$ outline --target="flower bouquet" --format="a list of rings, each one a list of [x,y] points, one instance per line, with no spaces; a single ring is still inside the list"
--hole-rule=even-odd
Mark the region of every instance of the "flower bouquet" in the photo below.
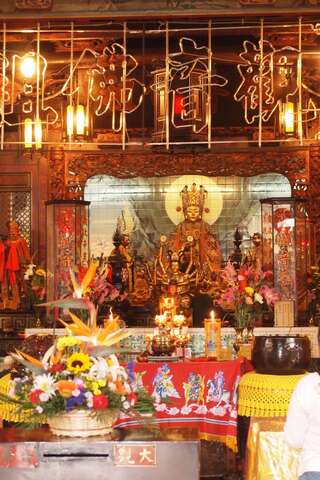
[[[217,302],[224,308],[230,308],[234,310],[235,324],[236,328],[243,328],[253,327],[253,319],[263,313],[265,308],[271,308],[274,302],[278,300],[278,295],[276,291],[272,286],[272,273],[268,271],[256,270],[249,266],[243,264],[238,272],[234,267],[230,261],[222,272],[224,287]]]
[[[43,268],[39,267],[32,263],[30,263],[27,267],[24,274],[24,280],[25,282],[27,295],[31,306],[32,307],[44,301],[46,292],[46,272]]]
[[[87,436],[107,433],[120,411],[134,415],[153,411],[153,401],[144,390],[135,386],[134,374],[120,364],[112,347],[133,332],[121,326],[118,319],[114,317],[105,322],[103,327],[97,327],[97,308],[86,298],[79,297],[53,301],[42,305],[78,309],[87,309],[89,313],[89,325],[82,321],[76,314],[69,310],[71,323],[60,320],[67,330],[68,335],[60,338],[48,349],[42,359],[37,359],[21,351],[11,355],[24,366],[23,371],[19,371],[19,376],[11,379],[8,394],[0,396],[0,402],[10,403],[15,406],[15,413],[19,414],[23,423],[33,427],[46,422],[51,426],[53,432],[60,435]],[[91,275],[95,269],[91,269]]]

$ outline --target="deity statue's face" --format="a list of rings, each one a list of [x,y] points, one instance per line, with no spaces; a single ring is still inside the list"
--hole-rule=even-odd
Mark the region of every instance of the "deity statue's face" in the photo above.
[[[124,234],[123,236],[122,234],[122,238],[121,241],[122,245],[126,247],[128,246],[130,242],[129,237],[128,235]]]
[[[255,233],[252,238],[252,240],[253,244],[257,247],[261,245],[262,239],[260,234],[256,233]]]
[[[199,219],[200,219],[200,210],[198,206],[194,205],[188,207],[186,212],[186,216],[189,221],[194,222]]]
[[[180,271],[180,267],[179,262],[180,261],[174,260],[171,262],[171,271],[174,273],[176,273]]]

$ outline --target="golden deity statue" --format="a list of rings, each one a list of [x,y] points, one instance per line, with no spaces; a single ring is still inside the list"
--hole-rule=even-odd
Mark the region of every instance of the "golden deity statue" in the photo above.
[[[209,281],[215,278],[217,273],[221,270],[222,257],[219,244],[209,224],[203,220],[203,216],[204,212],[208,213],[209,209],[205,208],[205,204],[208,196],[208,193],[202,185],[197,189],[197,184],[193,183],[190,190],[186,184],[180,193],[182,207],[178,207],[177,210],[182,209],[185,220],[178,224],[170,239],[170,246],[173,251],[178,251],[182,249],[186,249],[192,238],[193,245],[193,263],[201,278],[205,279]]]
[[[251,238],[252,245],[245,255],[244,262],[251,266],[257,271],[261,270],[263,266],[262,257],[262,236],[259,232],[255,232]]]
[[[175,286],[175,290],[178,295],[182,296],[188,293],[192,286],[196,286],[198,281],[198,273],[193,264],[193,250],[191,246],[189,253],[189,262],[184,272],[182,269],[183,250],[176,252],[169,251],[168,258],[164,262],[164,249],[166,245],[166,237],[162,236],[160,240],[160,247],[159,256],[155,259],[154,276],[154,284],[164,286],[166,291],[171,289],[169,288]]]
[[[192,246],[190,247],[187,267],[184,264],[184,250],[177,252],[167,251],[168,245],[166,236],[161,236],[159,253],[154,262],[152,283],[156,287],[160,287],[160,297],[159,301],[160,313],[164,311],[172,310],[172,315],[183,312],[188,316],[191,304],[191,296],[198,285],[198,272],[193,263],[193,250]],[[168,302],[171,304],[170,309]]]

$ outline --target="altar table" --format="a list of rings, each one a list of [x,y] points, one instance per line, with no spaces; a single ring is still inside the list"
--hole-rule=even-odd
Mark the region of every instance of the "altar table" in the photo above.
[[[162,427],[196,428],[201,439],[223,442],[235,452],[237,448],[237,390],[241,376],[247,364],[244,358],[231,361],[205,362],[194,361],[181,363],[166,362],[162,363],[135,363],[128,367],[132,370],[136,382],[147,389],[154,399],[156,414],[152,422]],[[122,428],[138,427],[142,422],[138,419],[122,415],[115,425]]]
[[[198,431],[200,439],[224,442],[233,451],[237,451],[237,411],[238,387],[241,376],[250,366],[245,358],[229,361],[207,362],[198,362],[194,361],[179,363],[170,362],[150,363],[128,363],[128,368],[137,387],[145,387],[153,397],[156,412],[155,417],[147,421],[166,428],[194,428]],[[23,421],[23,415],[15,413],[15,408],[11,405],[0,403],[0,418],[13,422]],[[142,421],[137,418],[122,415],[116,423],[115,427],[123,428],[140,427],[146,420]],[[8,394],[10,374],[0,380],[0,392]]]

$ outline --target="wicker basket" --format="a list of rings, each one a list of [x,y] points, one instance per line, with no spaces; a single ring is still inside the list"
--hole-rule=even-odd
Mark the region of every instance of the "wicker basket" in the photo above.
[[[48,423],[51,431],[54,435],[73,437],[85,437],[108,434],[112,431],[112,427],[119,414],[119,410],[110,409],[105,412],[102,419],[97,419],[89,410],[76,410],[49,418],[48,419]]]

